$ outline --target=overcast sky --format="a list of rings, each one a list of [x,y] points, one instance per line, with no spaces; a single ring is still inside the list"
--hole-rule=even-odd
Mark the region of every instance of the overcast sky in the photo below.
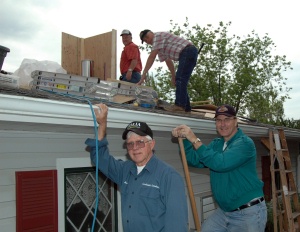
[[[167,31],[171,29],[170,19],[182,26],[187,16],[190,25],[205,26],[210,23],[216,28],[221,20],[225,23],[232,22],[228,32],[241,36],[245,36],[253,30],[262,37],[266,34],[275,42],[277,55],[286,55],[288,61],[292,62],[293,70],[282,74],[288,78],[287,85],[293,88],[290,94],[291,99],[286,101],[284,105],[286,117],[300,119],[300,62],[299,43],[300,39],[299,26],[300,18],[298,1],[294,0],[280,1],[276,0],[262,0],[242,1],[224,0],[202,1],[193,0],[175,1],[162,0],[142,1],[134,0],[128,1],[114,0],[116,1],[87,0],[83,1],[73,0],[2,0],[0,4],[1,9],[0,18],[0,45],[7,47],[11,50],[5,59],[2,69],[9,72],[14,72],[19,68],[24,58],[39,60],[48,60],[57,62],[61,65],[61,34],[64,32],[78,37],[85,38],[108,32],[115,29],[119,35],[123,29],[129,29],[133,34],[133,41],[140,46],[139,32],[144,29],[150,29],[154,31]],[[118,65],[123,45],[120,37],[118,35],[117,46],[117,65]],[[146,52],[142,52],[142,60],[144,65],[147,57]]]

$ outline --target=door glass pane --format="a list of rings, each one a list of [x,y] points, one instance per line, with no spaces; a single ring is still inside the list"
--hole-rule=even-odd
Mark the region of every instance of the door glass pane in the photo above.
[[[66,215],[65,219],[66,231],[75,232],[88,232],[91,230],[93,221],[96,201],[96,173],[94,168],[75,168],[73,169],[65,169],[65,209]],[[111,181],[100,172],[99,171],[97,188],[98,194],[98,201],[97,214],[94,231],[105,232],[109,232],[116,231],[117,226],[116,213],[115,211],[116,207],[116,187]]]

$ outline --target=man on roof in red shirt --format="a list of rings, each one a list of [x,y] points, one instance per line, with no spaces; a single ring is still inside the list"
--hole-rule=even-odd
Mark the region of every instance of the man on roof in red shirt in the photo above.
[[[125,46],[123,50],[121,55],[120,66],[121,76],[120,80],[129,82],[133,83],[137,83],[140,81],[141,77],[142,63],[141,64],[140,52],[138,46],[132,42],[132,35],[130,31],[126,29],[124,29],[121,34],[120,36],[122,36],[122,41]]]

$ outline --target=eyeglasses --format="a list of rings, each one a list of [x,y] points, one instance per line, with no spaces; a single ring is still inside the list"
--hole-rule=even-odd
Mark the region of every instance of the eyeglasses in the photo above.
[[[227,118],[222,119],[224,120],[220,119],[215,119],[216,124],[221,124],[223,121],[225,125],[226,124],[227,124],[231,121],[237,118],[235,117],[229,117]]]
[[[153,140],[143,141],[145,140],[136,140],[138,141],[126,143],[127,149],[130,150],[134,148],[134,146],[135,144],[137,148],[143,148],[145,147],[145,143],[147,143]]]

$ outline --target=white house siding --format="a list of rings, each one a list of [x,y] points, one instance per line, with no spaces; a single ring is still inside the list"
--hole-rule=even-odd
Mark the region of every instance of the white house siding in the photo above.
[[[256,164],[257,168],[257,171],[259,178],[262,178],[262,170],[261,157],[267,155],[268,157],[269,153],[262,143],[261,142],[260,138],[252,138],[254,142],[256,147],[257,157],[257,166]]]
[[[87,155],[83,142],[87,135],[79,134],[56,133],[50,132],[10,131],[0,131],[0,210],[0,232],[11,232],[16,231],[16,221],[15,174],[16,171],[41,170],[46,170],[55,169],[56,163],[56,158],[83,157]]]

